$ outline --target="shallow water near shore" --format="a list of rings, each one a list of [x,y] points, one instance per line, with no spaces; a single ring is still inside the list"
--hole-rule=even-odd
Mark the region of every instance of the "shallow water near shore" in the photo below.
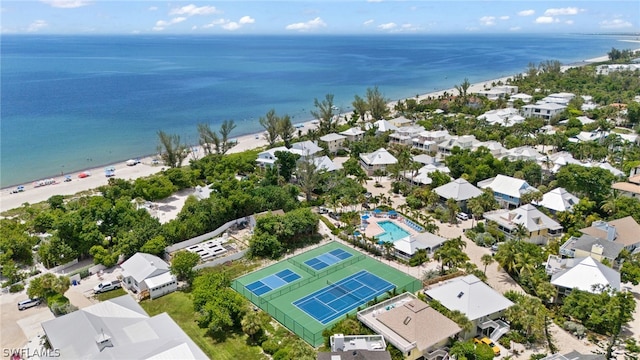
[[[451,87],[467,78],[473,83],[526,71],[527,64],[556,59],[566,64],[606,54],[612,48],[625,49],[633,46],[619,41],[620,37],[576,35],[507,35],[373,36],[3,36],[1,48],[0,188],[157,152],[157,130],[178,134],[189,144],[197,143],[197,123],[207,122],[217,129],[223,120],[233,119],[237,125],[233,137],[261,131],[258,119],[273,107],[279,114],[289,114],[296,123],[309,120],[314,98],[322,99],[328,93],[335,94],[335,103],[341,111],[349,111],[355,94],[363,96],[368,87],[378,86],[388,99],[394,100]]]

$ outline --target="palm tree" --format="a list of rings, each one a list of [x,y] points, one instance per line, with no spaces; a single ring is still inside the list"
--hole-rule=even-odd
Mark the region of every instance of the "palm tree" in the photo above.
[[[518,271],[518,274],[520,278],[531,276],[535,270],[537,266],[534,259],[530,253],[526,252],[523,252],[516,254],[515,258],[516,262],[516,267]]]
[[[525,238],[529,235],[529,231],[528,230],[523,224],[518,223],[514,229],[513,233],[512,231],[513,238],[519,241],[524,239]]]
[[[246,311],[245,315],[241,321],[242,330],[253,340],[255,340],[256,335],[260,334],[262,330],[262,325],[260,319],[259,313],[255,311]]]
[[[501,266],[509,273],[512,274],[515,272],[517,263],[516,258],[516,254],[518,253],[515,241],[511,240],[501,245],[495,255],[495,261]]]
[[[386,257],[390,260],[392,258],[392,254],[394,249],[394,245],[393,242],[389,241],[385,241],[382,245],[383,246]]]
[[[486,270],[487,266],[491,264],[495,261],[493,257],[489,254],[485,254],[481,256],[481,261],[484,266],[484,272],[486,276]]]
[[[456,216],[457,214],[460,209],[455,199],[451,198],[449,198],[446,202],[446,206],[448,210],[450,224],[454,224],[456,221]]]
[[[312,110],[311,115],[315,118],[319,120],[319,130],[320,134],[326,134],[331,133],[334,129],[336,124],[334,121],[334,94],[326,94],[324,100],[320,101],[316,98],[314,101],[314,107],[318,110]]]
[[[609,215],[615,214],[617,210],[617,204],[621,196],[619,191],[615,189],[613,189],[611,193],[609,198],[602,204],[601,209]]]
[[[260,125],[265,129],[265,139],[267,140],[269,147],[273,147],[277,140],[279,135],[279,119],[276,114],[275,109],[270,109],[264,117],[260,117],[259,120]]]
[[[366,122],[366,114],[368,110],[368,104],[366,100],[355,94],[354,101],[352,102],[352,106],[359,116],[362,122]]]

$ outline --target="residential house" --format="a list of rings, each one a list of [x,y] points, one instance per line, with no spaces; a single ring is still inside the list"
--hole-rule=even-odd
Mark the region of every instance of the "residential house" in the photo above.
[[[388,121],[386,120],[379,120],[372,123],[366,123],[364,128],[368,130],[374,128],[376,129],[376,134],[381,134],[387,132],[397,131],[398,127],[395,126]]]
[[[523,194],[530,192],[538,191],[536,188],[531,186],[524,180],[511,177],[500,174],[495,177],[484,180],[477,183],[477,186],[482,189],[490,188],[493,192],[496,199],[502,207],[509,208],[513,208],[520,205],[520,199]]]
[[[364,138],[365,131],[360,129],[356,127],[351,128],[344,131],[340,132],[340,134],[346,137],[348,141],[353,142],[360,141]]]
[[[488,149],[491,154],[495,157],[499,159],[506,155],[508,151],[507,149],[502,146],[502,144],[496,141],[488,141],[484,142],[479,142],[473,145],[472,151],[476,151],[481,147]]]
[[[436,131],[425,131],[420,133],[412,140],[413,148],[421,150],[426,152],[430,152],[434,153],[438,151],[438,144],[450,138],[451,138],[447,130],[440,130]]]
[[[399,117],[389,120],[389,123],[398,128],[406,127],[412,125],[414,121],[403,116],[399,116]]]
[[[327,156],[323,156],[315,157],[313,159],[314,166],[315,164],[316,169],[328,172],[330,172],[338,170],[342,168],[342,164],[337,164],[333,161]]]
[[[442,142],[438,144],[438,151],[441,155],[445,156],[451,153],[451,152],[456,146],[462,150],[468,149],[471,150],[475,145],[480,142],[472,135],[465,135],[463,136],[454,136],[449,139]]]
[[[343,135],[334,133],[330,133],[319,138],[319,142],[326,144],[329,153],[334,154],[343,148],[344,143],[347,137]]]
[[[335,334],[330,337],[331,352],[318,352],[316,360],[391,360],[391,355],[386,349],[386,343],[384,337],[380,335],[351,335]]]
[[[601,162],[595,162],[591,163],[591,167],[597,168],[601,168],[607,170],[612,173],[615,177],[620,177],[624,175],[624,173],[620,170],[614,167],[609,163],[605,161]]]
[[[425,131],[424,127],[417,125],[408,126],[400,127],[396,131],[389,135],[389,142],[392,144],[398,144],[408,146],[413,146],[413,139],[421,133]]]
[[[408,261],[416,254],[418,250],[423,249],[430,253],[441,246],[447,239],[428,232],[421,232],[414,235],[411,235],[397,240],[393,243],[395,251],[395,256],[404,260]]]
[[[538,158],[538,162],[542,169],[548,171],[552,173],[557,173],[562,166],[569,164],[574,164],[582,166],[589,166],[574,158],[572,154],[565,151],[560,151],[562,152],[557,152],[550,155],[545,155]]]
[[[467,208],[466,204],[468,200],[482,195],[483,191],[462,178],[459,178],[432,190],[439,195],[445,201],[449,199],[454,199],[459,205],[464,212]]]
[[[512,102],[516,100],[520,100],[526,104],[530,103],[533,99],[533,96],[523,93],[519,93],[511,96],[510,95],[509,101]]]
[[[633,71],[640,70],[640,64],[610,64],[608,65],[600,65],[596,67],[596,73],[603,75],[608,75],[612,72],[623,71]]]
[[[411,360],[424,358],[428,359],[443,358],[449,357],[446,347],[451,338],[455,337],[462,331],[458,325],[410,293],[404,293],[358,312],[356,318],[377,334],[381,335],[403,353],[405,359]]]
[[[499,230],[503,232],[508,238],[513,238],[518,230],[519,226],[523,226],[526,231],[525,239],[529,242],[539,244],[546,244],[549,238],[561,236],[563,232],[562,226],[557,222],[546,215],[529,203],[513,210],[501,209],[484,213],[483,216],[487,222],[492,222],[497,224]]]
[[[575,94],[571,93],[561,92],[559,93],[555,93],[547,95],[546,97],[541,100],[541,102],[558,104],[566,106],[575,96]]]
[[[604,287],[610,287],[616,290],[620,291],[620,273],[613,269],[590,257],[585,257],[572,267],[561,270],[553,274],[550,281],[558,290],[558,298],[568,295],[574,289],[585,291],[591,293],[600,293]]]
[[[553,103],[542,103],[540,104],[529,104],[522,107],[523,115],[527,118],[532,117],[541,118],[548,121],[555,116],[563,112],[567,107],[564,105]]]
[[[613,265],[624,247],[624,245],[619,243],[589,235],[583,235],[579,237],[571,237],[559,248],[560,255],[572,258],[591,257],[599,261],[603,261],[605,259]]]
[[[627,182],[618,182],[611,185],[612,189],[620,191],[623,195],[634,198],[640,198],[640,165],[631,170]]]
[[[499,125],[507,127],[513,126],[514,124],[521,123],[526,119],[520,115],[519,110],[511,107],[511,108],[500,109],[492,110],[486,112],[478,117],[479,120],[483,120],[492,125]]]
[[[359,156],[361,165],[365,171],[368,175],[372,175],[376,170],[387,171],[387,166],[392,165],[397,163],[397,159],[384,148],[381,148],[371,153],[361,153]]]
[[[579,199],[574,195],[567,191],[563,188],[559,187],[552,190],[544,194],[542,200],[538,202],[534,201],[533,204],[537,206],[541,206],[546,208],[553,214],[560,212],[567,211],[572,212],[573,206],[579,202]]]
[[[124,295],[119,297],[100,302],[41,324],[51,348],[59,350],[59,358],[71,359],[208,359],[207,355],[195,344],[166,312],[150,317],[131,295]]]
[[[613,241],[624,246],[627,250],[631,252],[640,246],[640,226],[631,215],[623,218],[607,222],[603,221],[594,221],[591,226],[580,230],[583,234],[590,235],[594,237],[605,239],[609,241]]]
[[[143,296],[148,292],[151,300],[177,290],[177,280],[175,276],[171,274],[169,264],[157,256],[145,253],[138,252],[121,264],[123,278],[121,283],[128,289]]]
[[[307,140],[305,141],[297,142],[292,144],[291,147],[290,152],[300,155],[301,158],[312,157],[324,150],[319,146],[318,146],[317,142]]]
[[[472,324],[472,329],[461,334],[462,338],[467,339],[471,338],[478,334],[482,334],[488,336],[491,340],[496,341],[509,330],[509,325],[499,319],[504,316],[504,311],[515,304],[508,299],[472,274],[452,279],[436,285],[424,291],[428,298],[439,301],[442,305],[451,311],[458,310],[466,316]]]
[[[436,165],[437,161],[435,157],[430,156],[426,154],[419,154],[421,155],[416,155],[412,157],[412,160],[423,165],[430,165],[428,164]]]
[[[450,169],[443,164],[437,163],[439,164],[429,164],[422,167],[415,172],[411,171],[408,171],[402,176],[406,179],[413,184],[418,185],[428,185],[432,183],[432,179],[428,176],[433,172],[438,171],[446,174],[450,173]]]
[[[535,148],[528,146],[521,146],[523,147],[518,147],[507,150],[507,157],[512,161],[522,160],[525,161],[537,161],[543,155],[538,152]]]
[[[506,85],[501,86],[495,86],[488,90],[485,89],[477,92],[477,94],[485,96],[488,99],[494,101],[500,98],[505,98],[518,92],[518,86]]]
[[[283,146],[280,146],[265,150],[259,153],[256,162],[259,167],[268,168],[274,165],[274,164],[277,159],[275,153],[279,151],[283,151],[287,152],[290,150]]]

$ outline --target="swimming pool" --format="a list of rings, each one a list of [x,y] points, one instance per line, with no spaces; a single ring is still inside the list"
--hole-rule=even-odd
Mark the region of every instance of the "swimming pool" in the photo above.
[[[391,221],[382,221],[377,223],[384,231],[384,232],[376,236],[377,239],[384,242],[394,242],[403,238],[410,236],[410,233],[405,230],[393,222]]]

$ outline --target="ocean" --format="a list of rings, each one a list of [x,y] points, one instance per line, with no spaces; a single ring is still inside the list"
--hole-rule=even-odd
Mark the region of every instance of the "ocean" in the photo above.
[[[310,121],[314,98],[322,99],[326,94],[333,93],[339,110],[349,111],[355,94],[364,96],[367,88],[377,86],[390,101],[452,87],[467,78],[473,83],[524,72],[529,64],[554,59],[566,64],[604,55],[614,47],[620,49],[632,48],[629,43],[619,42],[620,37],[591,35],[530,35],[495,34],[479,35],[273,36],[71,36],[1,35],[0,140],[0,187],[5,187],[137,157],[157,153],[157,130],[179,135],[188,144],[197,144],[197,123],[209,123],[215,130],[223,120],[234,120],[237,125],[233,137],[261,131],[258,119],[274,108],[279,115],[289,114],[295,122]]]

